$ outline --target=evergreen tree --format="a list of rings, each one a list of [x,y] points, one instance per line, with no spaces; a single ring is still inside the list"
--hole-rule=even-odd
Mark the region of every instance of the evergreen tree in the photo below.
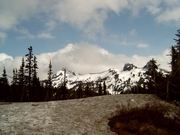
[[[30,100],[33,101],[37,101],[35,102],[39,101],[39,98],[40,94],[39,96],[40,92],[40,82],[38,77],[37,76],[37,68],[38,70],[37,59],[35,55],[33,58],[33,62],[32,66],[33,64],[32,73],[32,84],[31,88],[32,86],[30,93],[29,91],[30,96]]]
[[[79,82],[78,88],[77,91],[77,98],[82,98],[83,96],[82,83],[83,82]]]
[[[174,46],[172,46],[171,49],[171,55],[170,53],[171,59],[171,64],[170,62],[171,66],[171,70],[174,71],[175,71],[177,58],[177,51],[176,51]]]
[[[3,70],[2,78],[0,78],[0,89],[1,87],[0,96],[0,100],[2,101],[6,101],[10,100],[10,94],[8,81],[5,66]]]
[[[101,97],[102,93],[102,90],[101,81],[99,84],[98,96],[99,94]]]
[[[32,82],[33,67],[33,59],[32,46],[31,46],[28,48],[29,52],[29,53],[24,56],[28,57],[26,58],[26,62],[25,69],[26,77],[28,88],[26,91],[26,96],[25,94],[26,98],[26,101],[29,101],[29,91],[31,90]]]
[[[167,79],[167,84],[166,99],[169,100],[179,100],[180,102],[180,76],[179,78],[180,74],[180,29],[176,31],[179,33],[175,34],[177,37],[177,39],[174,39],[176,43],[176,45],[172,46],[171,51],[171,55],[170,53],[171,59],[171,64],[170,62],[172,70]]]
[[[2,76],[4,80],[4,83],[7,84],[8,84],[8,81],[6,71],[5,67],[4,67]]]
[[[22,62],[20,68],[18,72],[18,82],[20,86],[24,86],[26,82],[25,73],[24,69],[25,71],[24,67],[25,68],[24,58],[22,58]]]
[[[25,100],[26,91],[25,90],[25,86],[27,82],[26,83],[27,79],[26,81],[25,70],[25,65],[24,58],[22,58],[22,62],[20,66],[20,68],[18,72],[18,78],[19,88],[18,97],[21,102]]]
[[[12,85],[17,85],[18,81],[18,76],[17,78],[18,72],[17,74],[17,69],[13,69],[13,74]]]
[[[62,94],[63,98],[63,100],[66,100],[67,98],[67,91],[66,82],[67,84],[66,79],[66,69],[64,69],[64,76],[63,85],[61,87]]]
[[[52,90],[52,73],[53,75],[51,62],[50,60],[48,74],[48,78],[46,82],[46,90],[47,88],[46,96],[46,100],[51,100],[52,98],[52,93],[53,95]]]
[[[177,37],[177,39],[174,39],[176,43],[176,45],[174,45],[175,48],[178,54],[180,54],[180,29],[178,29],[177,32],[177,34],[175,34]]]
[[[85,93],[86,97],[92,96],[90,94],[90,91],[88,83],[87,82],[85,89]]]
[[[47,82],[48,88],[52,88],[52,73],[53,75],[51,62],[50,60],[48,73],[48,78]]]
[[[37,76],[37,68],[38,70],[37,59],[35,55],[33,59],[33,64],[32,75],[33,81],[33,85],[36,85],[38,79]]]
[[[32,78],[33,68],[33,59],[32,46],[30,46],[29,49],[28,47],[29,53],[24,56],[28,57],[26,58],[26,62],[27,62],[25,66],[25,71],[27,75],[26,74],[27,82],[28,86],[30,87],[32,82]]]
[[[149,78],[147,78],[149,81],[148,85],[149,93],[157,93],[156,89],[157,81],[156,83],[156,78],[158,74],[158,66],[160,65],[157,65],[157,61],[152,58],[153,59],[149,61],[148,64],[148,71],[145,73],[149,76],[146,76]]]
[[[103,89],[104,95],[107,95],[106,86],[105,80],[103,84]]]
[[[117,94],[117,92],[119,92],[118,88],[119,90],[118,86],[119,88],[118,83],[120,81],[119,76],[119,74],[115,74],[114,77],[115,83],[113,87],[115,94]]]
[[[17,102],[18,100],[18,79],[17,74],[18,76],[17,69],[13,69],[13,78],[11,88],[11,101]]]

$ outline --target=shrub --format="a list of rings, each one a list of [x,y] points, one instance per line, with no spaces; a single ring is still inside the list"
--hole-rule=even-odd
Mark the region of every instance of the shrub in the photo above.
[[[179,135],[180,133],[180,125],[179,118],[176,117],[172,118],[168,117],[167,114],[167,110],[168,110],[167,106],[155,103],[154,104],[150,103],[152,104],[146,104],[145,106],[141,107],[135,107],[131,108],[128,106],[126,106],[122,105],[120,111],[119,109],[118,115],[117,115],[112,118],[110,118],[110,120],[108,123],[108,124],[111,128],[112,131],[115,132],[120,135],[126,135],[131,134],[136,135]]]

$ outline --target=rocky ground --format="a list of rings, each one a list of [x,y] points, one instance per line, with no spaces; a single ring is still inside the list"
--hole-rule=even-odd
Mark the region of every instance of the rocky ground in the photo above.
[[[125,95],[111,95],[94,97],[79,99],[60,101],[43,102],[39,102],[31,103],[33,102],[25,103],[0,103],[0,134],[3,135],[115,135],[115,133],[111,131],[108,125],[109,118],[116,114],[118,109],[120,109],[122,104],[123,105],[140,106],[148,102],[160,102],[165,103],[153,95],[141,95],[127,94]]]

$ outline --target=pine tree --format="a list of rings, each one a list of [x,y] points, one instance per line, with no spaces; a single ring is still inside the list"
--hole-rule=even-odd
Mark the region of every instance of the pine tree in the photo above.
[[[82,98],[83,97],[83,93],[81,92],[83,92],[82,87],[82,82],[79,82],[78,88],[77,91],[77,98]]]
[[[148,71],[145,73],[148,75],[147,78],[149,82],[148,85],[149,93],[153,94],[151,93],[157,93],[156,88],[157,83],[156,82],[156,78],[158,74],[158,70],[157,72],[159,65],[157,65],[157,61],[153,58],[149,61],[148,66]]]
[[[101,97],[102,93],[102,90],[101,81],[99,84],[98,96],[99,94]]]
[[[64,69],[64,77],[63,84],[61,88],[63,99],[64,100],[68,99],[67,98],[67,91],[66,82],[67,84],[66,79],[66,69]]]
[[[46,86],[47,90],[46,95],[46,99],[44,100],[48,101],[46,100],[51,100],[52,98],[52,73],[53,75],[51,62],[50,60],[48,74],[48,78],[46,82]]]
[[[27,62],[25,66],[25,71],[27,75],[26,74],[27,79],[27,83],[30,88],[32,84],[32,80],[33,66],[33,59],[32,46],[31,46],[28,48],[29,52],[29,53],[24,56],[28,57],[26,58],[26,62]]]
[[[19,88],[18,97],[21,102],[25,100],[26,91],[25,90],[25,86],[27,82],[27,80],[25,79],[27,79],[25,75],[25,65],[24,58],[22,58],[22,62],[20,66],[20,68],[18,72],[18,78]]]
[[[25,67],[24,58],[22,58],[22,62],[20,68],[18,72],[18,82],[20,86],[24,86],[26,82],[25,77],[25,68],[24,70]]]
[[[171,64],[170,62],[171,66],[171,70],[174,71],[175,71],[176,65],[177,55],[177,51],[176,51],[174,46],[172,46],[171,49],[171,55],[170,53],[171,59]]]
[[[179,78],[180,74],[180,29],[176,31],[179,33],[175,34],[177,37],[177,39],[174,39],[176,43],[176,45],[172,46],[171,51],[171,55],[170,53],[171,59],[171,64],[170,62],[172,70],[167,79],[167,84],[166,99],[169,100],[179,100],[180,102],[180,76]]]
[[[177,32],[178,33],[174,35],[176,35],[178,39],[174,39],[176,43],[176,45],[174,45],[175,48],[178,54],[180,54],[180,29],[178,29]]]
[[[17,75],[17,69],[13,69],[13,74],[12,85],[17,85],[18,81],[18,76],[17,78],[18,73]]]
[[[27,83],[28,89],[26,91],[26,96],[25,94],[26,98],[26,101],[29,101],[29,91],[31,90],[32,82],[33,67],[33,59],[32,46],[31,46],[28,48],[29,52],[29,53],[25,55],[27,57],[26,60],[25,70]]]
[[[107,95],[106,86],[105,80],[103,84],[103,89],[104,95]]]
[[[85,89],[85,93],[86,97],[92,96],[89,94],[91,94],[90,91],[88,83],[87,82]]]
[[[37,101],[35,102],[39,101],[39,98],[40,94],[39,96],[40,92],[40,82],[38,77],[37,76],[37,68],[38,70],[37,59],[35,55],[33,58],[33,62],[32,66],[33,64],[32,73],[32,84],[31,88],[32,86],[30,93],[29,91],[30,96],[30,100],[33,101]]]
[[[36,56],[34,56],[33,61],[33,66],[32,73],[33,85],[37,85],[36,84],[38,78],[37,77],[37,68],[38,70],[37,60]]]
[[[48,88],[52,88],[52,73],[53,75],[52,69],[51,60],[49,64],[48,78],[47,85],[48,83]]]
[[[18,97],[18,79],[17,75],[18,77],[17,69],[13,69],[13,76],[11,88],[11,101],[17,102],[19,98]]]
[[[5,67],[4,67],[2,76],[4,80],[4,83],[7,84],[8,84],[8,81],[6,71]]]
[[[1,87],[0,96],[0,100],[2,101],[6,101],[10,100],[10,94],[8,81],[5,66],[3,70],[2,78],[0,78],[0,89]]]

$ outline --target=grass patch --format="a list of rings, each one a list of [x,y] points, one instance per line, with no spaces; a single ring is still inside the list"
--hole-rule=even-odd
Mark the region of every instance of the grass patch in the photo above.
[[[110,120],[108,123],[108,124],[111,128],[112,131],[117,133],[119,135],[179,135],[180,133],[180,122],[178,117],[171,118],[167,116],[168,112],[166,111],[170,110],[165,106],[157,103],[151,104],[146,104],[145,106],[141,107],[136,107],[130,108],[132,107],[122,105],[117,115],[112,118],[110,118]]]

